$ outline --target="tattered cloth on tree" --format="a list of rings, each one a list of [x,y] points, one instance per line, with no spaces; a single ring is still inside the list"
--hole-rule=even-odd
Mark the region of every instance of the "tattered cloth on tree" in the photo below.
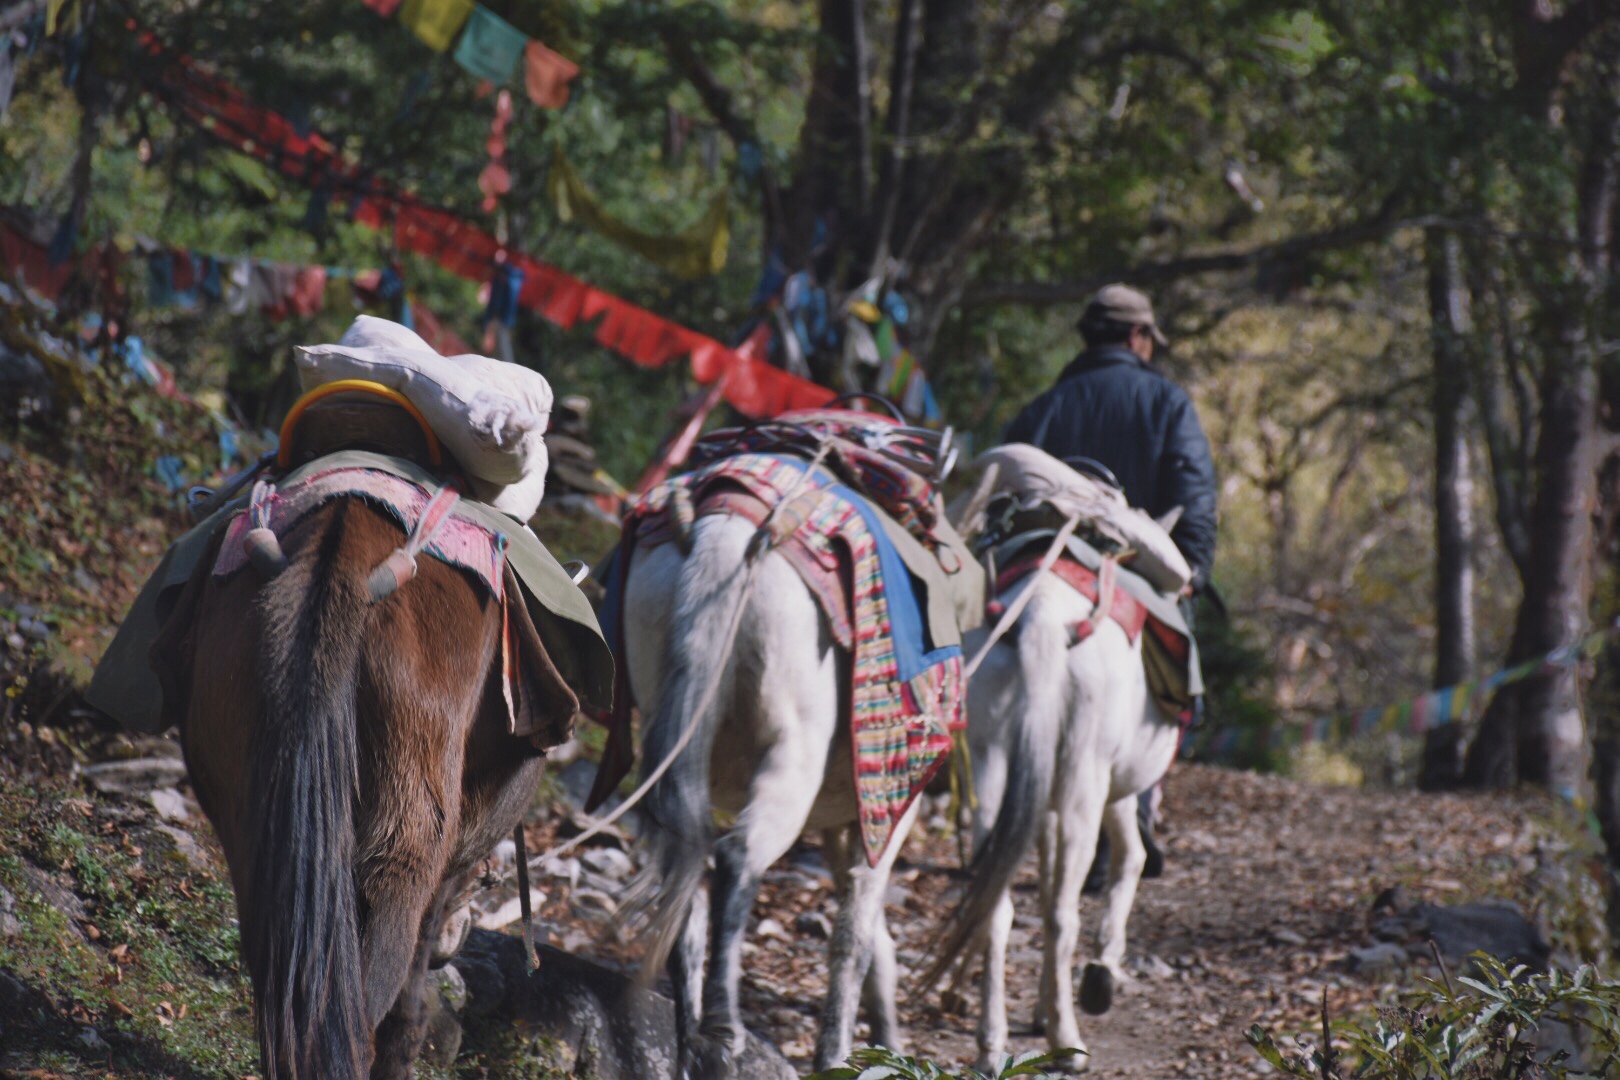
[[[451,515],[460,522],[449,540],[429,548],[429,553],[474,572],[498,598],[511,598],[510,583],[517,583],[524,603],[509,607],[518,664],[518,693],[541,693],[553,670],[578,698],[601,710],[612,702],[613,662],[591,606],[563,568],[525,525],[478,502],[462,499]],[[85,700],[129,729],[148,733],[160,731],[175,719],[164,711],[162,686],[149,661],[151,648],[192,576],[222,566],[234,570],[227,551],[219,564],[209,561],[224,534],[247,504],[246,496],[232,501],[175,542],[141,590],[93,675]],[[409,491],[438,488],[442,480],[410,461],[362,451],[340,451],[299,467],[277,481],[289,505],[305,509],[344,492],[320,479],[333,472],[376,474],[348,490],[394,516],[408,528],[420,510]],[[545,659],[531,653],[539,647]]]
[[[637,351],[624,353],[635,363],[656,367],[689,355],[694,379],[705,386],[720,380],[725,400],[750,417],[770,417],[788,409],[821,406],[837,395],[831,389],[798,377],[605,292],[535,258],[511,251],[489,231],[386,185],[359,164],[342,156],[329,140],[248,99],[239,88],[207,72],[193,60],[169,49],[153,33],[137,28],[133,31],[154,75],[147,89],[174,108],[176,115],[195,124],[228,145],[267,164],[283,177],[313,186],[347,184],[364,193],[351,203],[351,217],[359,224],[391,231],[397,250],[425,255],[454,274],[482,283],[502,250],[526,275],[519,303],[565,330],[607,312],[596,338],[604,346],[625,352],[632,343]],[[620,335],[626,324],[641,331],[631,338]]]
[[[498,85],[506,83],[515,72],[528,38],[504,19],[480,5],[476,5],[464,28],[455,50],[454,57],[461,66],[476,76]]]
[[[952,575],[906,531],[862,495],[819,467],[780,514],[792,514],[800,523],[775,549],[793,565],[826,615],[837,643],[852,652],[849,700],[862,840],[870,862],[878,861],[896,824],[944,761],[963,716],[961,629],[950,593],[982,586],[976,565],[964,558]],[[675,492],[683,491],[698,514],[735,514],[757,524],[799,481],[808,464],[792,456],[744,453],[725,458],[652,489],[626,515],[623,537],[608,582],[602,618],[622,660],[623,587],[634,548],[668,543],[685,524],[672,515]],[[631,765],[628,681],[620,677],[607,748],[592,796],[592,806],[606,798]]]
[[[529,40],[524,48],[525,86],[530,98],[536,105],[547,108],[560,109],[567,104],[570,94],[569,82],[580,74],[579,66],[537,40]]]
[[[662,235],[646,232],[609,213],[577,174],[562,151],[558,149],[553,156],[546,184],[547,195],[560,219],[566,222],[575,220],[603,236],[639,254],[683,279],[694,279],[718,274],[726,265],[729,242],[729,197],[724,187],[712,197],[706,210],[698,219],[680,231]]]
[[[412,30],[421,41],[435,51],[442,52],[448,49],[455,37],[472,15],[475,5],[473,0],[405,0],[399,15],[400,21]]]

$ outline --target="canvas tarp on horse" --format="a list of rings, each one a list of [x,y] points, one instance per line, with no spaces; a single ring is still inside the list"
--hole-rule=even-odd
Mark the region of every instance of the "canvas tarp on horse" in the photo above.
[[[569,688],[591,705],[605,710],[612,702],[613,662],[589,602],[542,543],[521,523],[485,505],[461,499],[453,515],[500,539],[504,561],[519,585],[525,602],[519,617],[519,642],[529,639],[530,655],[519,649],[520,663],[553,665]],[[212,567],[219,536],[248,503],[245,496],[225,505],[176,541],[141,590],[95,671],[85,699],[128,729],[151,733],[168,726],[160,681],[149,660],[150,651],[188,581]],[[432,490],[441,484],[429,471],[407,460],[364,451],[339,451],[292,470],[277,483],[289,489],[318,474],[343,469],[372,470]],[[543,649],[543,656],[533,655],[533,648]]]

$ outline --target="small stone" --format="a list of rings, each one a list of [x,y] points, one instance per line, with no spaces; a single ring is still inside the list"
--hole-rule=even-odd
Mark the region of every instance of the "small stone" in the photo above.
[[[472,926],[473,916],[471,903],[467,903],[459,907],[444,920],[430,960],[430,966],[444,965],[460,951]]]
[[[1356,972],[1373,972],[1404,964],[1409,960],[1406,952],[1400,946],[1390,943],[1379,943],[1367,947],[1350,950],[1345,962],[1350,970]]]
[[[582,852],[579,858],[584,867],[593,872],[614,881],[624,881],[634,874],[635,868],[630,858],[624,852],[614,848],[591,848]]]
[[[167,821],[188,821],[191,817],[186,798],[175,788],[159,788],[150,792],[149,797],[159,816]]]
[[[0,940],[20,933],[21,925],[15,914],[16,902],[14,895],[0,885]]]
[[[1143,978],[1152,979],[1160,979],[1173,977],[1176,970],[1158,956],[1154,954],[1145,954],[1128,959],[1126,966],[1131,973]]]
[[[86,1027],[80,1033],[79,1040],[84,1046],[93,1051],[109,1049],[109,1045],[99,1034],[95,1027]]]
[[[461,973],[454,965],[447,965],[429,973],[430,984],[434,986],[445,1006],[458,1015],[464,1010],[467,1000],[467,986]]]
[[[794,924],[795,931],[801,934],[821,940],[830,940],[833,930],[831,920],[823,913],[816,911],[809,911],[798,916]]]
[[[8,648],[14,652],[20,652],[25,648],[27,643],[20,633],[14,631],[6,635],[5,642]]]
[[[905,907],[910,900],[912,895],[910,890],[904,885],[896,883],[889,883],[885,895],[885,903],[890,906]]]
[[[1285,927],[1280,927],[1272,930],[1270,936],[1274,943],[1296,947],[1304,947],[1307,943],[1307,939],[1297,932]]]
[[[595,889],[583,888],[572,891],[571,898],[574,906],[588,913],[611,916],[618,910],[618,902],[606,893]]]
[[[170,758],[148,757],[134,760],[105,762],[87,766],[81,771],[93,787],[104,793],[141,794],[159,788],[173,788],[186,778],[186,769],[183,762]]]
[[[779,938],[787,938],[787,933],[781,922],[771,917],[767,917],[760,920],[756,927],[756,932],[760,937]]]
[[[169,837],[174,843],[175,851],[193,870],[204,871],[212,869],[212,863],[207,853],[190,833],[166,824],[159,823],[154,826],[155,830]]]
[[[521,898],[517,895],[513,895],[494,909],[483,912],[476,917],[475,924],[478,928],[489,930],[499,930],[521,919]],[[536,910],[545,902],[546,894],[538,890],[530,889],[531,911]]]

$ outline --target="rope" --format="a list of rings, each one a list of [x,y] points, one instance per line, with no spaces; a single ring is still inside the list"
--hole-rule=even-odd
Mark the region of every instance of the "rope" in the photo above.
[[[693,710],[679,739],[662,761],[622,803],[606,816],[592,820],[583,832],[546,852],[536,860],[542,863],[561,857],[610,827],[640,801],[673,764],[695,736],[699,720],[712,706],[721,681],[718,674],[705,690],[699,706]],[[818,437],[821,444],[814,458],[784,495],[773,504],[749,541],[745,551],[747,570],[726,632],[717,647],[720,655],[730,655],[762,556],[793,533],[772,540],[770,527],[778,509],[792,499],[824,461],[831,448],[831,442],[823,437]]]
[[[963,670],[963,682],[970,680],[994,646],[1014,623],[1033,597],[1034,586],[1043,575],[1049,572],[1077,527],[1082,515],[1082,511],[1075,511],[1057,532],[1025,589],[1005,611],[987,639]]]

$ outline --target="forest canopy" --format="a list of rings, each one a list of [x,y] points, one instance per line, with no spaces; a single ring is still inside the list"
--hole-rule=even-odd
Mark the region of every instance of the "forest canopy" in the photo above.
[[[1160,364],[1197,399],[1222,481],[1217,585],[1231,623],[1209,610],[1215,729],[1225,752],[1255,757],[1334,718],[1378,710],[1580,645],[1615,616],[1617,189],[1620,185],[1620,2],[1356,3],[851,0],[654,3],[583,0],[236,2],[0,0],[0,202],[6,227],[65,261],[117,249],[118,329],[247,430],[272,428],[295,393],[290,345],[336,339],[362,300],[437,318],[454,338],[503,351],[592,403],[591,434],[607,470],[629,484],[649,463],[702,382],[764,326],[764,366],[836,391],[850,379],[902,396],[920,419],[951,424],[981,449],[1080,349],[1074,319],[1099,286],[1123,280],[1149,291],[1173,345]],[[1600,810],[1615,824],[1612,697],[1588,664],[1541,665],[1430,738],[1422,769],[1430,781],[1585,789],[1594,745]],[[154,253],[324,268],[319,297],[277,306],[175,302]],[[57,301],[63,323],[108,315],[112,297],[89,280]],[[432,245],[404,236],[408,215],[461,229]],[[444,253],[481,237],[500,257]]]

